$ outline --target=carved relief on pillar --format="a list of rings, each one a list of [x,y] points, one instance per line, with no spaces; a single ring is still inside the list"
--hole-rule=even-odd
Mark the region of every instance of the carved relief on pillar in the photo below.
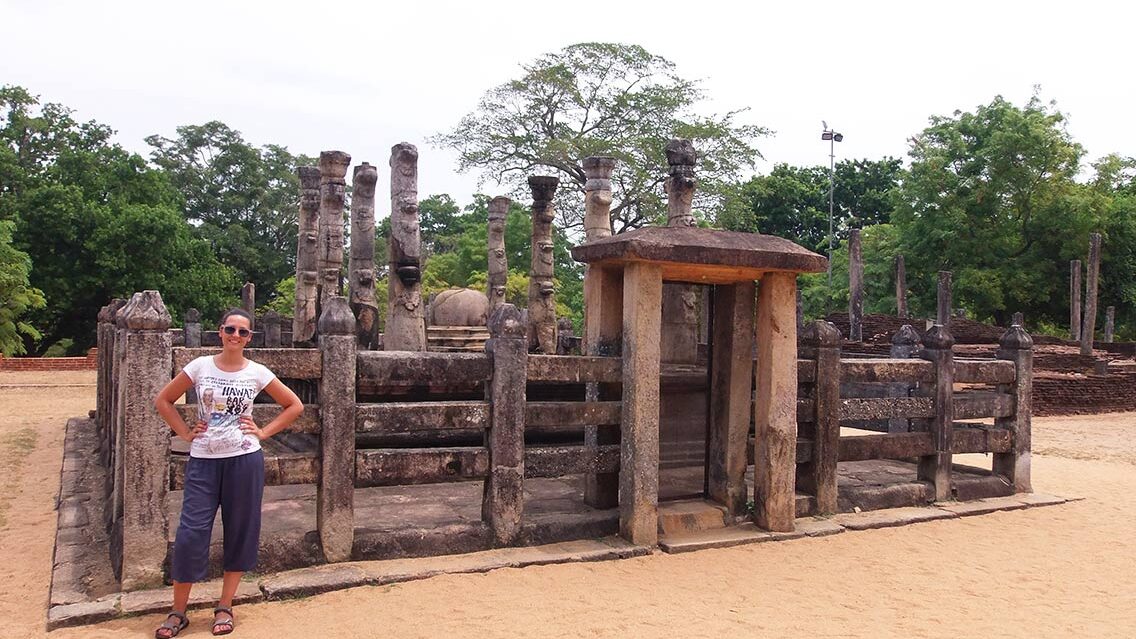
[[[529,320],[528,338],[530,351],[551,354],[556,354],[556,326],[554,284],[554,261],[552,235],[555,214],[553,199],[558,183],[558,178],[546,176],[533,176],[528,181],[533,196],[532,213],[532,252],[530,276],[528,316]]]
[[[488,204],[488,269],[487,296],[489,300],[489,313],[490,317],[496,308],[505,303],[508,267],[505,245],[505,224],[509,207],[511,202],[508,197],[499,196],[493,198]]]
[[[418,167],[418,152],[415,146],[405,142],[393,146],[390,162],[391,172],[391,230],[389,250],[390,266],[388,301],[388,317],[383,346],[388,350],[424,351],[426,347],[424,312],[421,293],[421,245],[417,187]]]

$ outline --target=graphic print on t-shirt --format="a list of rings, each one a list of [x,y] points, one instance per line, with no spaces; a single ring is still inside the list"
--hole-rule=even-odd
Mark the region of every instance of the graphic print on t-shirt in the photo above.
[[[253,444],[241,431],[239,417],[248,411],[258,391],[255,379],[231,379],[205,375],[199,379],[197,386],[199,397],[198,407],[199,419],[207,424],[207,429],[204,435],[205,450],[211,455],[223,455],[240,451],[247,451]]]

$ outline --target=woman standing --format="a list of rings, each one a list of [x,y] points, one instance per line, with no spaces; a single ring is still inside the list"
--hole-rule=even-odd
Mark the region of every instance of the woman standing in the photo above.
[[[192,585],[206,578],[211,534],[216,511],[220,507],[224,524],[223,555],[223,585],[218,605],[214,610],[213,635],[229,634],[235,627],[231,604],[243,573],[255,567],[259,540],[264,473],[264,461],[260,443],[290,425],[303,411],[302,402],[268,368],[244,358],[243,351],[252,336],[252,317],[241,309],[232,309],[223,315],[218,328],[223,350],[218,355],[200,357],[190,362],[159,394],[154,403],[160,415],[180,438],[191,442],[190,457],[186,467],[182,510],[173,552],[171,572],[174,594],[172,609],[164,623],[154,632],[157,639],[172,639],[189,624],[186,612]],[[253,400],[263,389],[283,408],[277,417],[261,428],[252,419]],[[173,403],[193,386],[199,398],[197,420],[191,428],[182,418]]]

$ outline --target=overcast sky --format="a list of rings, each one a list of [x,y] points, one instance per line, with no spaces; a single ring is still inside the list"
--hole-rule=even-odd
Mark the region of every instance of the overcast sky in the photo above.
[[[176,126],[221,119],[254,144],[276,143],[309,155],[336,148],[380,167],[380,187],[390,183],[386,168],[392,144],[405,140],[420,146],[420,196],[447,191],[464,205],[476,190],[494,194],[494,184],[478,187],[476,176],[457,174],[455,154],[428,146],[426,137],[455,125],[487,89],[519,75],[519,64],[578,41],[632,42],[673,61],[682,76],[701,79],[709,100],[700,106],[707,113],[747,107],[743,120],[777,132],[758,144],[765,158],[756,171],[766,173],[774,163],[827,164],[828,144],[820,140],[822,118],[845,135],[836,158],[903,157],[910,137],[926,126],[929,115],[972,109],[999,94],[1021,106],[1037,86],[1069,116],[1069,130],[1091,160],[1111,152],[1136,156],[1136,128],[1129,120],[1136,98],[1132,75],[1134,9],[1126,2],[805,2],[600,2],[512,1],[319,3],[217,1],[163,2],[0,0],[0,84],[15,84],[116,129],[119,144],[148,156],[145,135],[174,136]]]

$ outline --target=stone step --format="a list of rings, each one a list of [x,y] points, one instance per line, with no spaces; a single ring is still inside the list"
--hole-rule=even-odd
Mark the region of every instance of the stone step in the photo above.
[[[723,506],[701,499],[693,499],[663,502],[659,504],[658,513],[658,531],[660,535],[684,534],[712,529],[720,529],[726,526],[726,512]]]

